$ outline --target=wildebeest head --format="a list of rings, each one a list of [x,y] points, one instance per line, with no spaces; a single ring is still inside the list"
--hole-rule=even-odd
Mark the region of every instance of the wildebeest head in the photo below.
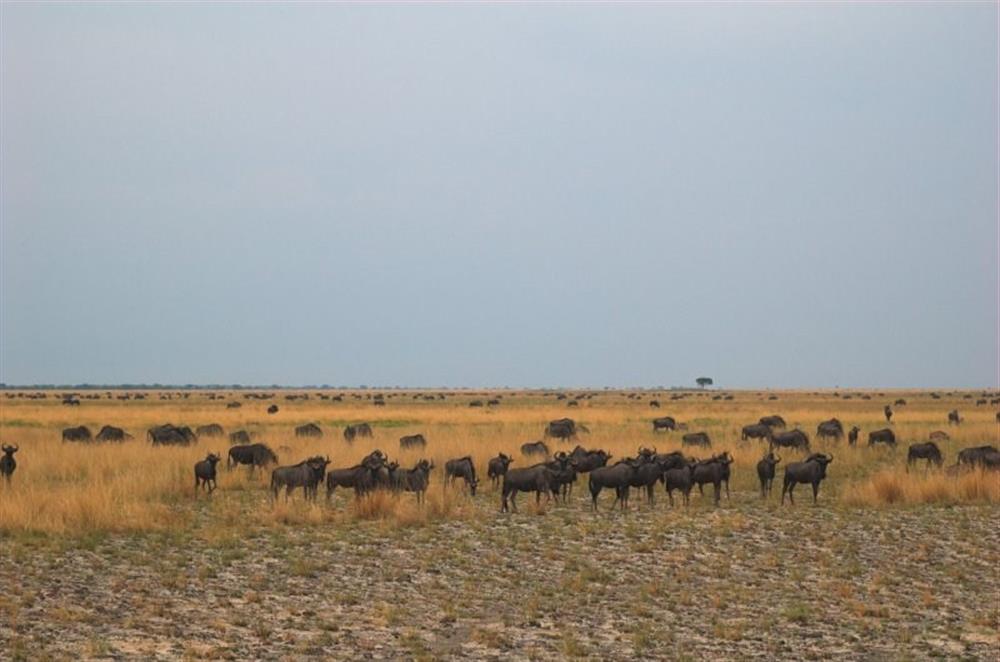
[[[11,457],[19,450],[18,446],[3,445],[2,450],[4,454]]]
[[[826,455],[822,453],[814,453],[806,458],[805,462],[815,462],[819,464],[821,468],[821,476],[825,476],[826,466],[833,461],[833,455]]]
[[[209,462],[213,467],[222,459],[219,455],[213,452],[211,452],[206,456],[205,461]]]

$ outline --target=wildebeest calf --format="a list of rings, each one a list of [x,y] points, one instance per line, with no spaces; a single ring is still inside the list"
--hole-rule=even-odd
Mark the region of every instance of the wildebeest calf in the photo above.
[[[205,460],[198,462],[194,465],[195,485],[195,490],[201,487],[210,494],[217,488],[216,479],[216,466],[221,457],[214,453],[209,453]]]
[[[770,452],[757,463],[757,471],[761,487],[761,497],[765,498],[770,495],[775,474],[776,465],[781,462],[781,458]]]
[[[502,476],[506,474],[509,466],[513,461],[513,459],[501,452],[498,456],[489,460],[488,465],[488,477],[495,488],[500,482]]]

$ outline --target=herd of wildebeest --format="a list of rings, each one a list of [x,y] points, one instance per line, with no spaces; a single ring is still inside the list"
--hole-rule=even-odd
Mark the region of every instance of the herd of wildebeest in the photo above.
[[[655,486],[662,483],[672,507],[676,491],[687,505],[692,487],[713,486],[716,505],[724,487],[728,500],[732,458],[726,451],[703,460],[687,456],[681,451],[661,453],[654,448],[640,447],[634,457],[615,458],[607,451],[576,446],[572,451],[552,451],[545,439],[524,443],[519,450],[535,464],[525,467],[510,467],[516,460],[502,452],[487,463],[487,477],[501,493],[501,511],[516,510],[516,495],[520,492],[534,492],[538,503],[542,497],[566,501],[581,474],[586,474],[592,507],[596,511],[600,493],[606,489],[615,491],[615,504],[627,509],[631,489],[638,488],[652,504]],[[273,468],[269,488],[273,500],[284,488],[286,500],[299,487],[307,500],[315,500],[320,486],[325,482],[328,500],[338,488],[352,489],[357,499],[380,490],[415,493],[418,504],[423,501],[435,464],[423,458],[411,468],[402,467],[380,450],[373,450],[352,467],[329,469],[330,459],[314,455],[294,465]],[[771,414],[741,428],[741,440],[767,441],[767,451],[756,465],[762,498],[769,496],[780,458],[775,451],[784,448],[805,452],[805,460],[785,464],[781,503],[787,495],[791,503],[796,484],[811,484],[814,502],[834,456],[811,451],[809,435],[799,429],[788,430],[784,418]],[[266,444],[253,442],[251,433],[241,429],[230,433],[227,467],[248,466],[251,473],[279,463],[277,454]],[[147,429],[146,438],[152,445],[190,445],[200,439],[225,437],[225,431],[218,423],[192,428],[167,424]],[[679,431],[683,447],[710,449],[713,442],[706,432],[690,431],[670,415],[652,419],[652,433]],[[960,450],[951,472],[966,467],[1000,470],[1000,453],[995,446],[981,446]],[[945,458],[936,442],[950,438],[946,432],[937,429],[925,441],[908,446],[907,467],[921,460],[941,468]],[[84,425],[62,431],[63,442],[123,442],[134,437],[121,428],[105,425],[95,435]],[[446,461],[443,478],[448,484],[461,480],[473,496],[480,481],[471,455]],[[569,443],[590,430],[572,419],[564,418],[547,423],[543,438]],[[833,418],[817,425],[816,439],[838,441],[846,437],[851,447],[856,445],[861,431],[856,425],[847,430],[840,420]],[[216,487],[217,466],[223,458],[215,452],[194,465],[195,487],[211,493]],[[17,465],[14,456],[19,447],[3,445],[0,472],[9,484]],[[888,427],[868,432],[867,445],[897,446],[896,434]],[[374,435],[371,424],[359,423],[345,426],[342,436],[347,442]],[[427,448],[428,441],[421,433],[400,437],[400,450]],[[295,437],[316,438],[325,436],[320,425],[309,423],[295,428]],[[960,425],[963,420],[956,409],[947,413],[948,425]],[[888,404],[883,409],[887,424],[891,424],[893,408]],[[268,414],[277,412],[277,404],[268,407]],[[469,406],[483,406],[482,401],[473,400]],[[500,400],[490,400],[487,406],[495,406]],[[906,405],[902,398],[893,404]],[[385,401],[376,395],[376,403]],[[658,408],[658,400],[649,403]]]

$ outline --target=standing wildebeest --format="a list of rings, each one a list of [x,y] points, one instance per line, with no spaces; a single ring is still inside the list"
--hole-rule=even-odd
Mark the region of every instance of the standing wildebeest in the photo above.
[[[251,474],[253,473],[254,468],[258,467],[262,468],[270,464],[277,464],[278,459],[274,452],[267,446],[263,444],[258,443],[256,444],[240,445],[232,446],[228,452],[227,468],[231,468],[239,464],[244,465],[249,465]]]
[[[154,445],[189,445],[197,441],[197,438],[193,431],[187,426],[175,426],[171,424],[167,424],[159,426],[155,426],[147,431],[147,439]]]
[[[488,476],[494,488],[500,483],[501,477],[505,475],[513,459],[501,452],[498,456],[489,460],[488,465]]]
[[[932,441],[946,441],[950,439],[950,435],[943,431],[937,430],[938,431],[933,431],[928,435],[928,439]]]
[[[62,432],[62,442],[74,441],[88,442],[92,440],[92,435],[90,430],[85,426],[82,425],[77,427],[64,429]]]
[[[508,500],[513,511],[517,513],[516,500],[516,494],[521,491],[536,493],[536,503],[540,503],[541,494],[545,493],[548,499],[551,500],[552,486],[556,478],[546,463],[540,463],[529,467],[510,469],[504,474],[502,485],[502,495],[501,512],[508,512]]]
[[[14,455],[20,448],[17,446],[4,445],[0,448],[3,452],[3,457],[0,457],[0,475],[4,476],[5,481],[9,484],[17,465]]]
[[[682,445],[687,446],[692,446],[711,447],[711,440],[706,432],[696,432],[683,435],[682,440]]]
[[[426,440],[422,434],[418,433],[413,435],[404,435],[399,440],[399,445],[401,449],[420,448],[425,448],[427,443]]]
[[[891,420],[893,413],[891,406],[887,404],[884,408],[884,413],[887,423],[891,423]]]
[[[667,430],[675,430],[677,426],[676,420],[672,417],[666,416],[657,418],[652,421],[654,432],[664,429]]]
[[[557,452],[552,460],[545,463],[552,472],[552,479],[550,487],[553,496],[557,498],[561,492],[563,502],[565,503],[577,478],[577,473],[574,460],[565,452]]]
[[[226,408],[232,409],[241,408],[242,404],[238,402],[233,401],[226,404]]]
[[[954,424],[955,425],[959,425],[962,420],[957,409],[948,412],[948,424],[950,425]]]
[[[319,426],[313,423],[309,423],[295,428],[295,437],[319,438],[323,436],[323,431]]]
[[[958,457],[958,464],[972,467],[979,466],[985,469],[996,469],[1000,468],[1000,451],[994,446],[989,445],[985,446],[966,448],[959,452]]]
[[[772,435],[772,427],[759,423],[743,426],[741,433],[741,440],[756,439],[767,439],[769,440]]]
[[[271,415],[275,414],[279,411],[279,407],[275,404],[271,404],[267,409],[267,414]]]
[[[652,408],[660,408],[660,405],[661,406],[659,401],[654,399],[655,400],[650,400],[649,405]]]
[[[761,486],[761,497],[766,498],[771,493],[775,472],[776,465],[781,461],[780,456],[776,456],[770,452],[757,463],[757,471]]]
[[[523,455],[528,456],[536,455],[546,457],[549,455],[549,449],[543,441],[536,441],[534,442],[527,442],[523,444],[520,449]]]
[[[589,430],[584,426],[576,423],[573,419],[566,418],[551,421],[546,427],[544,433],[544,437],[553,437],[565,441],[576,437],[577,432],[588,432]]]
[[[403,491],[416,493],[417,504],[424,503],[424,495],[428,487],[430,471],[435,466],[426,459],[420,459],[412,469],[408,470],[400,470],[395,473],[396,489]]]
[[[844,436],[843,425],[836,417],[829,420],[821,422],[818,426],[816,435],[818,439],[831,438],[839,441]]]
[[[234,432],[230,433],[229,438],[231,444],[251,444],[251,437],[249,433],[245,430],[239,430]]]
[[[357,437],[367,437],[369,438],[373,436],[371,426],[367,423],[358,423],[360,424],[349,425],[345,427],[343,435],[345,440],[349,442],[353,441]]]
[[[896,443],[896,438],[894,433],[891,429],[885,428],[886,429],[877,430],[869,433],[868,444],[870,446],[880,443],[895,447]]]
[[[209,494],[217,488],[216,479],[216,465],[221,459],[216,453],[208,453],[206,459],[194,464],[195,486],[196,492],[199,487],[203,487]]]
[[[221,425],[212,423],[214,424],[203,425],[196,428],[195,433],[198,437],[220,437],[224,435],[224,431]]]
[[[475,496],[478,483],[474,464],[470,455],[465,457],[456,459],[448,460],[445,465],[446,480],[449,484],[453,484],[455,479],[462,478],[469,489],[471,495]]]
[[[130,435],[120,428],[105,424],[96,436],[97,441],[122,442],[131,437]]]
[[[725,482],[727,501],[730,497],[729,488],[730,466],[734,459],[725,452],[720,455],[714,456],[708,460],[699,461],[694,468],[692,478],[694,483],[698,485],[700,492],[703,496],[703,485],[710,482],[714,488],[714,502],[716,506],[720,503],[721,485]]]
[[[672,493],[675,489],[680,490],[683,496],[685,506],[689,506],[689,499],[691,490],[693,486],[693,475],[695,467],[697,463],[693,461],[685,461],[679,466],[674,468],[666,469],[663,473],[663,480],[671,508],[674,504]]]
[[[613,465],[600,467],[590,472],[589,477],[589,488],[592,498],[592,509],[597,512],[597,499],[603,488],[613,488],[616,492],[616,498],[612,505],[612,510],[615,505],[620,503],[623,511],[627,509],[628,505],[630,486],[639,468],[649,461],[648,456],[641,455],[637,458],[626,458]]]
[[[933,463],[940,467],[943,463],[943,458],[940,450],[936,443],[932,441],[928,442],[909,445],[907,460],[907,470],[920,459],[927,459],[927,468]]]
[[[580,473],[587,473],[601,466],[605,466],[612,455],[603,450],[587,450],[578,445],[568,456],[573,460],[576,471]]]
[[[799,449],[808,451],[810,447],[809,437],[803,431],[795,429],[787,432],[774,434],[770,441],[770,448],[779,447],[785,447]]]
[[[359,464],[348,468],[328,470],[326,477],[326,496],[329,501],[337,487],[351,488],[355,490],[355,495],[360,496],[378,487],[391,487],[385,463],[386,457],[377,449],[363,458]],[[380,473],[386,469],[386,476],[380,480]]]
[[[809,456],[805,461],[793,463],[786,465],[781,502],[783,506],[786,491],[790,501],[794,505],[793,491],[796,484],[801,483],[810,483],[813,489],[814,503],[817,503],[817,497],[820,483],[826,476],[827,465],[833,461],[833,457],[818,453]]]
[[[305,500],[314,500],[317,492],[317,486],[323,479],[329,460],[318,456],[314,456],[295,465],[275,468],[272,472],[271,488],[275,501],[279,490],[283,485],[286,489],[286,501],[288,500],[293,489],[302,486]]]
[[[857,426],[853,426],[848,433],[848,442],[850,446],[855,446],[857,442],[860,430]]]
[[[779,428],[783,429],[787,426],[785,420],[779,415],[762,416],[759,420],[759,423],[763,425],[767,425],[773,428]]]

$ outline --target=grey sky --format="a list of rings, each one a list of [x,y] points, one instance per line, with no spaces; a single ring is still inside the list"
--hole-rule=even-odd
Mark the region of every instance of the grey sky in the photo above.
[[[926,5],[347,6],[343,5],[2,5],[2,283],[0,287],[0,381],[436,385],[686,385],[705,373],[724,386],[987,386],[997,381],[997,7],[991,3]]]

